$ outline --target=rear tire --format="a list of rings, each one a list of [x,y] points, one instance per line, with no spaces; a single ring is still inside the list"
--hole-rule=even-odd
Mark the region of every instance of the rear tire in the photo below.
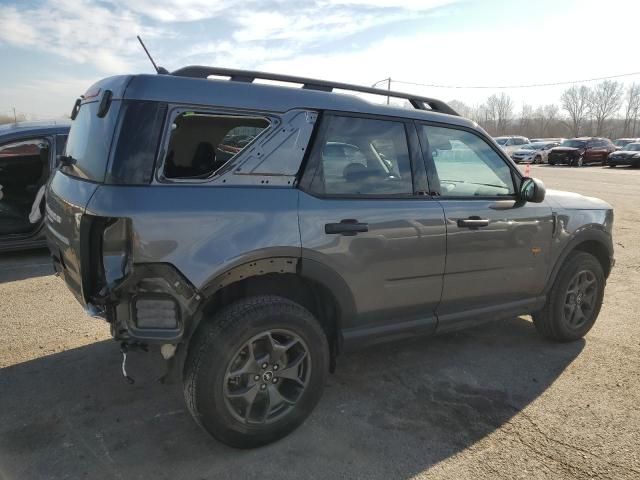
[[[319,323],[310,312],[300,305],[282,297],[264,295],[240,300],[223,309],[212,318],[204,321],[193,339],[185,362],[184,375],[184,394],[187,405],[197,423],[222,443],[238,448],[253,448],[279,440],[297,428],[310,414],[321,397],[329,368],[329,351],[327,338]]]
[[[605,277],[601,264],[594,256],[585,252],[573,251],[565,261],[548,295],[546,303],[542,310],[532,315],[536,329],[543,337],[560,342],[568,342],[577,340],[585,336],[595,323],[601,307],[604,293]]]

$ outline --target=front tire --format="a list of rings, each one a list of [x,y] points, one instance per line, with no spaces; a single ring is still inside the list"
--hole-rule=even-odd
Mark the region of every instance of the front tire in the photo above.
[[[187,405],[197,423],[222,443],[238,448],[253,448],[279,440],[294,430],[307,418],[321,397],[329,367],[329,351],[327,338],[319,323],[310,312],[300,305],[285,298],[269,295],[248,298],[236,302],[223,309],[211,319],[205,320],[192,342],[186,359],[184,373],[184,394]]]
[[[536,156],[534,159],[533,163],[536,164],[541,164],[542,162],[542,158],[540,156]]]
[[[546,304],[541,311],[533,314],[534,323],[537,330],[543,337],[560,342],[568,342],[577,340],[585,336],[594,324],[601,308],[604,293],[605,277],[601,263],[592,255],[585,252],[576,251],[571,253],[565,262],[548,295]]]

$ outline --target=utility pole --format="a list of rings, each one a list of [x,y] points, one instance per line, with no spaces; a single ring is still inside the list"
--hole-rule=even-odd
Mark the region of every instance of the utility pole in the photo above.
[[[17,123],[17,118],[16,111],[15,107],[13,107],[14,119],[14,123]]]
[[[390,92],[391,90],[391,81],[392,81],[391,77],[390,77],[382,79],[376,82],[372,85],[372,88],[374,88],[379,84],[383,82],[387,82],[387,91]],[[390,103],[390,97],[391,96],[387,95],[387,100],[386,102],[388,106]]]

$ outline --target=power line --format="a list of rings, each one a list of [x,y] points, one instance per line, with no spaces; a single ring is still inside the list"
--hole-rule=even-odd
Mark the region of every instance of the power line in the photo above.
[[[515,85],[488,86],[468,85],[452,85],[430,84],[407,81],[393,79],[393,82],[398,83],[419,86],[437,88],[464,89],[507,89],[528,88],[552,86],[566,85],[596,81],[617,78],[640,75],[640,72],[633,72],[627,73],[578,80],[544,83],[535,84]]]

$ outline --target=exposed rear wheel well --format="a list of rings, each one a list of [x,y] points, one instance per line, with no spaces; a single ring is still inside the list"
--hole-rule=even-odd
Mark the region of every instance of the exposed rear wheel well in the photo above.
[[[199,318],[204,322],[222,308],[242,298],[264,295],[275,295],[289,299],[301,305],[310,311],[320,323],[327,336],[331,351],[331,370],[333,371],[335,364],[335,356],[340,349],[338,332],[339,328],[338,321],[340,314],[338,302],[330,291],[323,285],[293,273],[272,273],[250,277],[233,283],[222,288],[206,299],[201,308]]]
[[[574,250],[582,251],[590,254],[594,256],[598,260],[602,267],[605,274],[605,279],[609,275],[611,268],[611,260],[609,256],[609,253],[605,245],[598,241],[593,240],[589,240],[582,243],[576,246]]]

